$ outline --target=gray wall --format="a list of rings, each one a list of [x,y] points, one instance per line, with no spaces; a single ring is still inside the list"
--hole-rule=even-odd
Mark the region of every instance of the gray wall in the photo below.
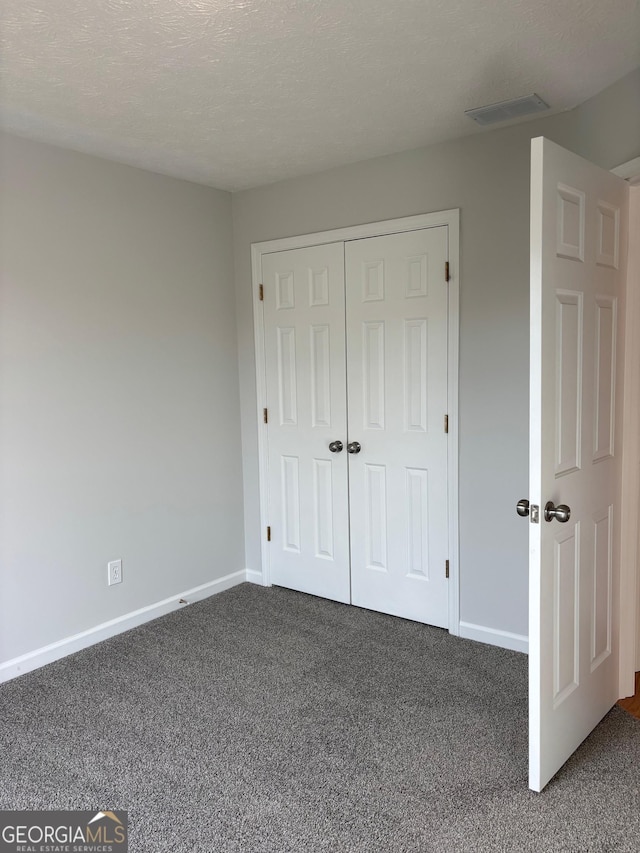
[[[233,195],[234,239],[244,471],[246,550],[247,568],[260,569],[259,512],[250,243],[455,207],[461,208],[460,497],[461,620],[517,634],[527,634],[527,524],[515,516],[514,503],[528,491],[529,145],[531,136],[544,135],[608,168],[640,155],[640,69],[574,111],[512,128],[479,134],[457,141],[364,162]]]
[[[227,193],[5,135],[0,152],[0,237],[3,272],[0,320],[0,662],[219,577],[244,568],[237,351],[231,244],[231,198]],[[106,562],[123,558],[124,583],[107,588]]]

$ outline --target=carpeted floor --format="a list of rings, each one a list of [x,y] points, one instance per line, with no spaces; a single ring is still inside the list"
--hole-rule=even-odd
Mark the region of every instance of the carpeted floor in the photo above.
[[[541,795],[527,791],[526,656],[454,638],[444,631],[279,589],[243,585],[0,686],[0,809],[111,808],[128,810],[132,853],[302,853],[320,851],[383,853],[435,851],[640,851],[640,722],[616,707]]]

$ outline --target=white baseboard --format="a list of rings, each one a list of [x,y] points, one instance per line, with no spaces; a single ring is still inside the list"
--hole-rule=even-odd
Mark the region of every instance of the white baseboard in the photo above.
[[[461,621],[459,624],[459,636],[465,638],[519,652],[528,653],[528,637],[526,636]]]
[[[224,591],[247,580],[247,572],[242,570],[183,592],[171,597],[131,612],[89,629],[0,664],[0,684],[57,660],[183,607]]]
[[[248,582],[260,585],[264,585],[262,572],[259,572],[247,569],[246,572],[246,578],[247,582]]]

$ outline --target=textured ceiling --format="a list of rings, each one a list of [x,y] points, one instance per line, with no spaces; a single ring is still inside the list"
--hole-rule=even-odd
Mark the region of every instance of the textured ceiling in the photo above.
[[[556,110],[571,108],[640,65],[640,3],[634,0],[293,0],[0,0],[1,114],[3,126],[13,132],[226,189],[239,189],[481,131],[463,114],[462,110],[535,91]]]

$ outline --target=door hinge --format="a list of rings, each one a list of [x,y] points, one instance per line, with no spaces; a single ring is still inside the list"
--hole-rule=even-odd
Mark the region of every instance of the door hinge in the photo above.
[[[266,529],[267,531],[267,541],[270,542],[271,540],[271,527],[269,526],[268,525]]]
[[[263,421],[266,425],[268,422],[268,410],[267,408],[263,408]]]
[[[448,558],[445,562],[445,576],[448,580],[449,576],[449,570],[450,572],[449,565],[449,561]]]
[[[264,301],[264,288],[263,284],[260,284],[259,287],[259,299],[260,301]]]
[[[449,418],[448,414],[445,414],[444,419],[444,431],[447,435],[449,431]]]
[[[445,263],[445,281],[448,282],[450,281],[450,272],[449,263],[447,260]]]

